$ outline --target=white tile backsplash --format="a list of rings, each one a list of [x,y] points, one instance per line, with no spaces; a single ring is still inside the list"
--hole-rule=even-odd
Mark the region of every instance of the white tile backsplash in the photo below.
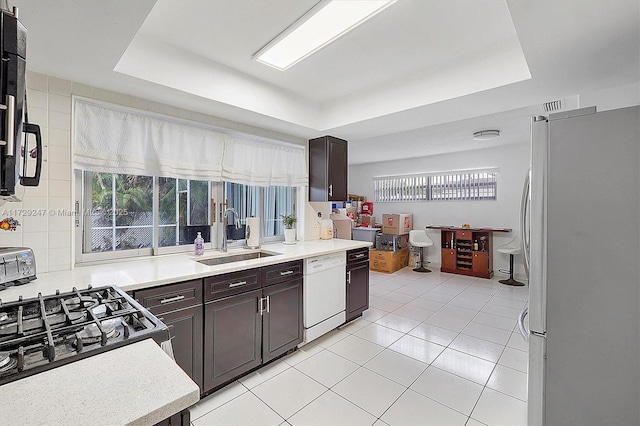
[[[98,88],[94,88],[94,92],[93,95],[94,99],[95,99],[106,102],[113,102],[114,100],[114,93],[108,90],[106,90]]]
[[[43,214],[32,215],[23,216],[17,219],[21,222],[23,231],[34,232],[41,232],[46,233],[48,230],[48,212],[45,210]]]
[[[36,261],[36,273],[49,272],[49,249],[36,249],[33,250]]]
[[[56,231],[52,230],[48,232],[49,236],[48,243],[48,248],[53,249],[70,248],[71,244],[72,232],[70,231]]]
[[[40,249],[45,250],[49,248],[48,236],[49,237],[48,233],[38,232],[23,232],[23,245],[30,248],[34,249]]]
[[[49,270],[63,270],[70,269],[71,263],[71,254],[69,248],[61,248],[53,250],[49,251],[49,256],[50,255],[48,260],[49,266]]]
[[[149,105],[149,101],[148,101],[144,99],[133,97],[131,106],[134,108],[144,110],[148,110]]]
[[[90,98],[93,97],[94,88],[90,86],[86,85],[80,83],[72,82],[72,94],[76,95]]]
[[[70,197],[48,197],[48,209],[56,212],[59,210],[70,211],[72,208],[72,202]],[[54,213],[49,213],[52,214]]]
[[[163,114],[165,109],[165,105],[157,102],[149,101],[148,106],[148,110],[156,113]]]
[[[45,197],[48,196],[48,191],[49,185],[47,175],[43,174],[41,177],[39,185],[36,187],[28,187],[24,189],[25,197],[36,197],[41,196]],[[45,165],[43,161],[43,172]],[[48,172],[48,166],[47,169]]]
[[[29,105],[29,109],[28,114],[29,122],[37,124],[41,127],[48,127],[48,118],[47,109],[43,108],[37,108]]]
[[[27,71],[27,87],[30,89],[39,90],[44,92],[48,92],[48,79],[47,75],[42,74],[30,71]]]
[[[48,77],[48,88],[49,93],[57,94],[67,96],[71,96],[71,81],[66,80],[54,77]]]
[[[48,197],[40,196],[26,196],[23,198],[22,207],[24,209],[48,209]]]
[[[51,159],[48,166],[49,168],[49,179],[56,181],[71,181],[71,168],[69,162],[64,163],[52,162]]]
[[[49,130],[48,144],[51,146],[57,146],[70,147],[71,143],[71,134],[70,130],[56,129],[53,128]]]
[[[70,180],[49,180],[49,196],[54,197],[71,197],[71,184]]]
[[[33,89],[27,89],[27,99],[29,111],[33,108],[39,108],[44,109],[48,108],[48,96],[47,92]]]
[[[65,113],[54,111],[49,110],[49,115],[48,113],[49,121],[49,128],[55,129],[70,130],[71,117],[71,113]]]
[[[49,163],[57,163],[64,164],[70,171],[71,157],[71,152],[70,147],[60,146],[54,146],[48,148],[48,154],[47,158]]]
[[[18,247],[23,246],[23,236],[22,232],[18,231],[6,231],[2,230],[4,231],[0,231],[0,246],[4,246],[9,247],[16,246]]]
[[[55,94],[49,94],[48,105],[50,111],[54,111],[61,112],[69,114],[71,113],[71,100],[70,96],[66,96]]]
[[[73,219],[70,212],[60,211],[52,211],[48,219],[48,229],[52,230],[65,231],[71,231],[72,227],[72,223]]]
[[[113,102],[119,105],[128,106],[129,108],[132,104],[132,96],[124,94],[117,93],[113,93]]]

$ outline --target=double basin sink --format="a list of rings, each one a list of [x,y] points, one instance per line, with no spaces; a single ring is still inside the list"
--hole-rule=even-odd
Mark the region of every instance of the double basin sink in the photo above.
[[[198,260],[196,261],[205,265],[212,266],[242,261],[251,260],[278,255],[281,253],[276,253],[264,251],[260,250],[260,251],[249,252],[209,258]]]

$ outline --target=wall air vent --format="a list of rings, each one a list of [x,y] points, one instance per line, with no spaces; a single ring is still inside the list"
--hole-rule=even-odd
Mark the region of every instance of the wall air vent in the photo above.
[[[547,102],[543,104],[544,111],[547,112],[552,112],[557,111],[562,109],[562,102],[561,100],[557,100],[555,101]]]

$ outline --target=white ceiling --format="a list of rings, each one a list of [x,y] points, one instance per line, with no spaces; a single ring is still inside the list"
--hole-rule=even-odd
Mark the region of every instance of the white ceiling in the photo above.
[[[350,164],[398,159],[527,142],[530,116],[542,113],[542,102],[567,98],[577,107],[577,94],[640,81],[640,2],[636,0],[475,1],[401,0],[340,39],[282,73],[250,59],[252,55],[313,6],[318,0],[135,0],[15,0],[8,3],[20,8],[20,19],[28,30],[28,69],[185,108],[303,138],[331,134],[350,141]],[[499,140],[481,143],[470,140],[473,132],[485,128],[501,129]],[[388,150],[389,145],[403,148]]]

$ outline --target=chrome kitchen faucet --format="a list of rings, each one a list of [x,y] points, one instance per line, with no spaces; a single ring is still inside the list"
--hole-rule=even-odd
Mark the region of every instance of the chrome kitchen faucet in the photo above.
[[[240,223],[239,216],[237,212],[234,208],[228,208],[224,211],[222,224],[223,223],[222,241],[221,252],[227,252],[228,224],[227,226],[228,215],[230,211],[235,215],[235,219],[234,223],[236,229],[240,229]]]

